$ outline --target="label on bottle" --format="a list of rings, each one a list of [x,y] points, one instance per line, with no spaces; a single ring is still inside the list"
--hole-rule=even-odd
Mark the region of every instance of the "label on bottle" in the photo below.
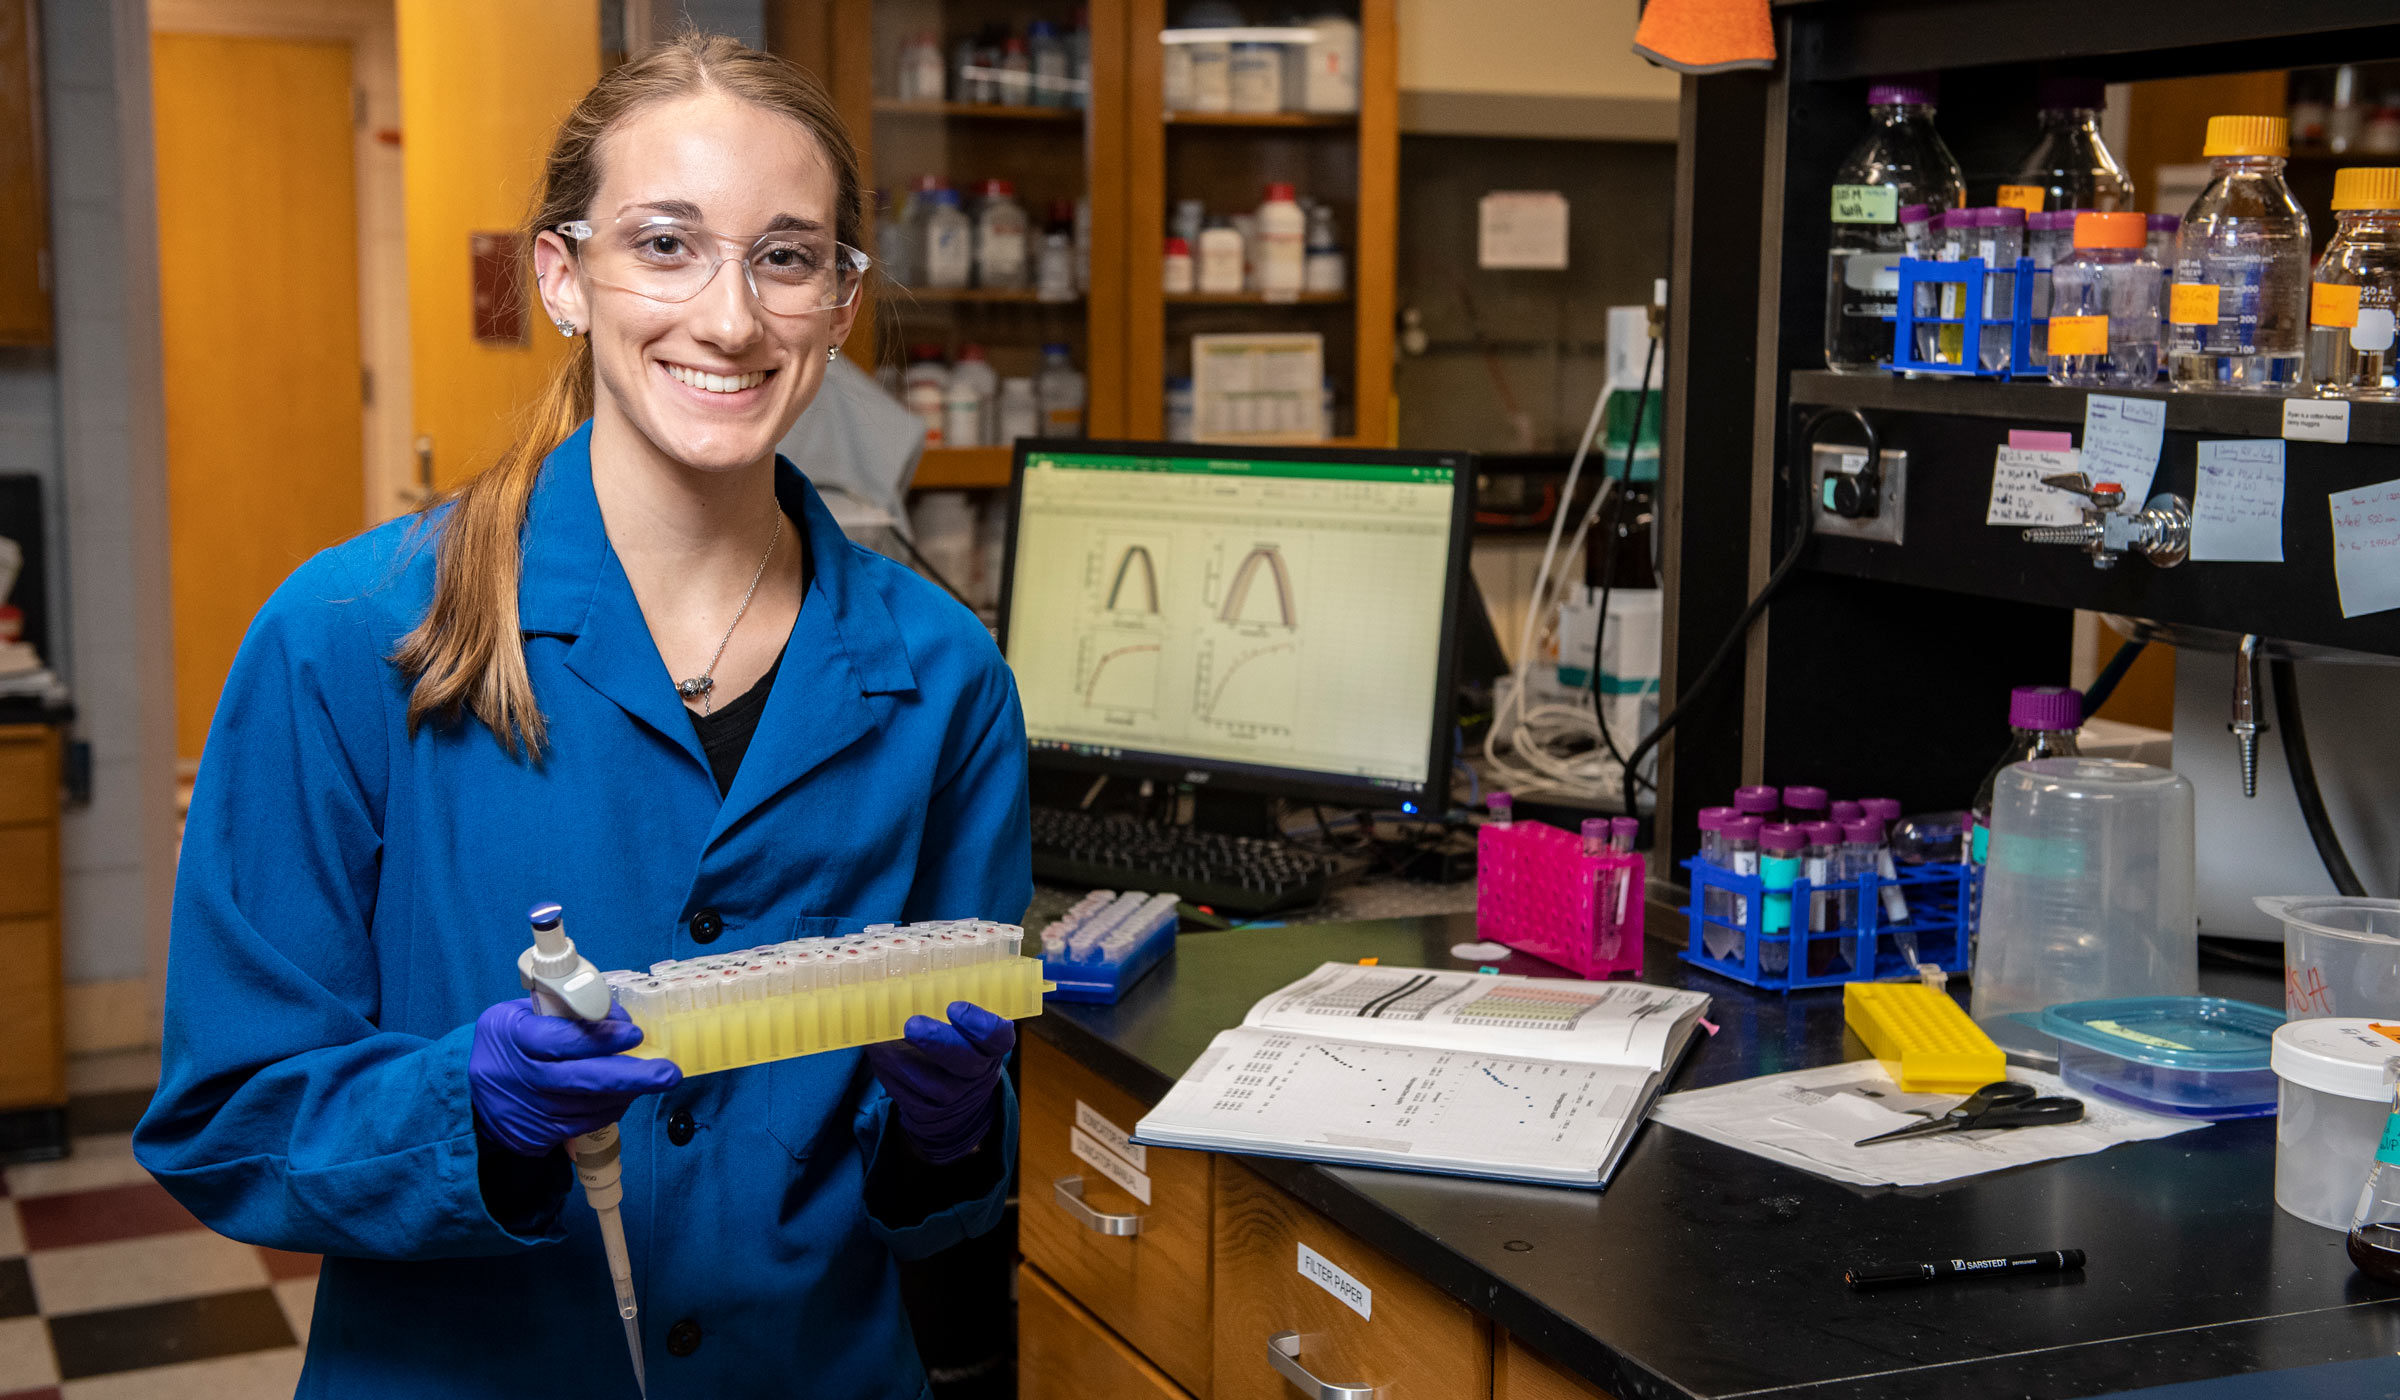
[[[2112,1019],[2100,1019],[2086,1023],[2093,1029],[2109,1035],[2149,1047],[2182,1051],[2191,1051],[2194,1047],[2130,1028]]]
[[[2389,1117],[2375,1154],[2375,1160],[2379,1163],[2400,1165],[2400,1112]]]
[[[2218,322],[2220,287],[2215,283],[2177,282],[2170,287],[2168,318],[2170,325],[2213,326]]]
[[[2328,284],[2320,281],[2311,284],[2310,320],[2313,325],[2337,328],[2354,327],[2358,323],[2362,287],[2355,285]]]
[[[2108,317],[2104,315],[2053,316],[2049,322],[2047,352],[2053,356],[2084,355],[2105,355],[2108,351]]]
[[[1832,187],[1831,216],[1833,222],[1892,225],[1898,223],[1899,191],[1893,186],[1837,185]]]
[[[2031,213],[2044,211],[2046,201],[2046,191],[2043,187],[2019,185],[2001,185],[1998,190],[1996,202],[1999,207],[2013,207]]]

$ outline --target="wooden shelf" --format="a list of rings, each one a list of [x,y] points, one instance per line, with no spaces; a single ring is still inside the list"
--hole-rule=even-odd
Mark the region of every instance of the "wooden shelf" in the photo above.
[[[1011,479],[1014,447],[984,447],[962,448],[929,447],[924,452],[911,489],[980,489],[1006,487]]]
[[[901,286],[890,295],[891,302],[904,309],[911,303],[954,303],[1039,306],[1079,309],[1085,299],[1081,296],[1062,301],[1043,301],[1034,290],[958,289],[943,289]]]
[[[1304,306],[1342,305],[1352,301],[1351,293],[1302,293],[1294,298],[1271,299],[1261,292],[1203,293],[1164,293],[1164,301],[1170,305]]]
[[[1276,112],[1271,113],[1170,111],[1163,117],[1168,126],[1254,128],[1318,128],[1355,128],[1358,122],[1358,113]]]
[[[1016,122],[1047,122],[1080,125],[1087,112],[1082,108],[908,100],[877,97],[873,102],[873,111],[878,115]]]

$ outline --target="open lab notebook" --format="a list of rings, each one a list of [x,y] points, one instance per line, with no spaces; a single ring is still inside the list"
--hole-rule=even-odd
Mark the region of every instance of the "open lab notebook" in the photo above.
[[[1710,1001],[1701,993],[1651,986],[1330,963],[1253,1005],[1240,1027],[1222,1032],[1135,1131],[1138,1143],[1587,1187],[1604,1187]]]

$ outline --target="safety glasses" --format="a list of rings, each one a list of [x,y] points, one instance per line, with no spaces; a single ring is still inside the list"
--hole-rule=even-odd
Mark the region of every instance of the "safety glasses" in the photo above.
[[[670,305],[691,300],[713,281],[724,262],[739,257],[747,284],[761,307],[774,314],[792,316],[839,310],[854,301],[871,260],[864,253],[820,233],[801,230],[772,231],[746,239],[726,236],[673,217],[641,214],[600,223],[578,220],[557,225],[555,231],[577,243],[592,282]]]

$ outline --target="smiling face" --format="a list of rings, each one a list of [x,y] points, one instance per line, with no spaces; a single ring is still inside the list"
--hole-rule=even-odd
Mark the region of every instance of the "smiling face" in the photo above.
[[[830,348],[847,338],[858,303],[834,311],[782,316],[760,306],[743,274],[748,240],[771,229],[796,228],[830,240],[837,226],[838,180],[817,139],[794,119],[737,98],[711,93],[645,107],[625,119],[599,144],[600,185],[585,218],[605,238],[620,217],[670,216],[727,236],[738,245],[702,247],[705,259],[727,258],[706,286],[685,302],[665,302],[594,281],[579,255],[553,230],[539,234],[535,252],[537,277],[548,316],[570,321],[590,336],[595,368],[595,450],[612,439],[697,471],[730,471],[762,463],[812,399],[821,383]]]

